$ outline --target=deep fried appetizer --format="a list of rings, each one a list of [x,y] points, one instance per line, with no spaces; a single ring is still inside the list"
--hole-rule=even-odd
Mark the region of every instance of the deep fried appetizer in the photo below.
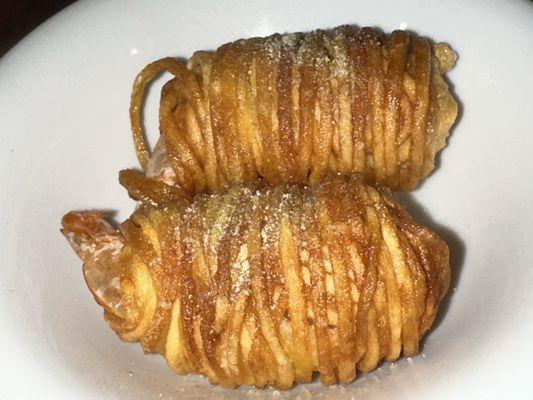
[[[105,319],[124,341],[140,341],[144,351],[161,353],[171,368],[179,373],[195,373],[207,376],[211,382],[230,387],[243,384],[289,388],[296,382],[309,382],[315,370],[324,384],[353,381],[357,371],[371,371],[383,359],[392,361],[403,355],[409,356],[418,353],[420,339],[432,325],[440,301],[448,289],[450,274],[447,245],[434,233],[417,223],[395,202],[388,189],[375,188],[340,177],[311,186],[284,184],[275,187],[237,185],[224,194],[198,195],[191,201],[179,198],[167,204],[151,205],[144,203],[117,230],[107,222],[105,213],[92,211],[72,212],[63,217],[63,232],[84,263],[84,274],[95,299],[105,310]]]
[[[166,58],[148,65],[138,76],[134,85],[130,113],[137,154],[148,178],[157,178],[190,194],[218,191],[239,183],[256,182],[260,177],[269,183],[316,183],[329,174],[360,175],[368,182],[403,191],[414,189],[434,167],[436,153],[443,147],[457,113],[457,106],[442,76],[455,65],[456,54],[444,43],[433,45],[427,40],[398,30],[388,37],[370,28],[359,29],[343,26],[327,31],[318,30],[309,33],[279,34],[264,38],[254,38],[225,44],[213,52],[197,51],[186,65],[176,59]],[[170,71],[175,76],[163,87],[160,106],[160,140],[152,155],[143,135],[141,113],[146,86],[162,71]]]

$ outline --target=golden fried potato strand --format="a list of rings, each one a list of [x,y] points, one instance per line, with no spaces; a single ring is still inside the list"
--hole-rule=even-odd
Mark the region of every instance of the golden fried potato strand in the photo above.
[[[388,37],[371,28],[340,27],[330,30],[288,34],[242,40],[226,44],[211,53],[203,51],[195,52],[186,66],[176,59],[167,58],[151,63],[135,79],[130,112],[137,155],[145,171],[158,160],[151,160],[148,147],[143,136],[141,113],[146,84],[161,71],[169,71],[175,76],[162,90],[160,110],[160,129],[166,152],[165,162],[173,171],[173,183],[190,194],[221,191],[234,184],[254,182],[261,178],[270,183],[316,183],[329,174],[360,175],[369,183],[376,183],[394,190],[413,190],[433,168],[437,152],[442,149],[457,114],[457,105],[442,77],[455,64],[455,53],[445,44],[432,45],[428,40],[397,30]],[[126,186],[130,192],[136,189]]]
[[[91,227],[103,227],[104,214],[69,213],[63,220],[63,231],[86,263],[98,266],[98,258],[92,260],[91,243],[104,243],[118,264],[118,268],[101,267],[109,281],[118,282],[124,298],[118,310],[116,297],[110,305],[102,295],[97,301],[105,307],[106,319],[122,339],[141,342],[144,351],[162,353],[171,369],[179,373],[195,373],[207,376],[211,382],[230,387],[245,384],[288,389],[296,382],[310,382],[313,372],[319,371],[322,383],[351,382],[358,371],[371,371],[383,359],[390,361],[417,353],[420,339],[432,324],[440,301],[448,289],[450,274],[447,246],[436,234],[414,222],[392,197],[388,189],[374,188],[353,179],[337,177],[312,186],[284,184],[273,187],[236,185],[224,194],[198,195],[191,201],[179,200],[154,206],[144,202],[118,230],[100,228],[91,235]],[[119,243],[114,252],[109,243]],[[98,288],[91,287],[92,293],[99,293]]]

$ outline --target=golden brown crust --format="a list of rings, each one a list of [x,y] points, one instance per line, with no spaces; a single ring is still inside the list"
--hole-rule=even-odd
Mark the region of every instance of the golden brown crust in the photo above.
[[[385,36],[370,28],[357,29],[344,26],[327,31],[279,35],[237,41],[223,45],[212,53],[198,52],[189,60],[188,69],[178,60],[167,58],[151,64],[139,74],[134,86],[131,109],[132,124],[138,157],[144,168],[149,164],[148,150],[143,139],[140,114],[143,95],[147,82],[163,69],[177,76],[163,88],[160,111],[160,127],[174,183],[189,193],[215,192],[235,184],[253,182],[261,178],[270,183],[316,183],[329,174],[360,175],[368,182],[383,185],[395,190],[413,190],[433,168],[436,154],[443,146],[457,114],[457,106],[442,77],[455,63],[455,54],[446,44],[431,45],[428,40],[401,31]]]
[[[169,57],[148,65],[135,80],[130,112],[137,155],[144,171],[121,170],[120,182],[140,205],[118,230],[105,221],[106,213],[92,211],[68,213],[63,220],[63,232],[84,263],[84,274],[92,294],[105,311],[105,319],[124,341],[140,341],[144,351],[161,353],[175,372],[203,374],[212,382],[231,387],[243,384],[289,389],[296,382],[309,382],[317,370],[324,385],[353,381],[357,371],[372,371],[383,358],[389,361],[418,353],[419,341],[433,323],[440,301],[448,289],[450,277],[448,247],[435,233],[415,223],[384,188],[364,185],[363,181],[397,190],[413,190],[434,167],[436,153],[443,147],[458,108],[442,76],[455,62],[455,53],[445,44],[432,45],[426,40],[398,31],[387,37],[370,28],[357,29],[345,26],[330,30],[256,38],[225,44],[212,53],[196,52],[186,65]],[[145,141],[140,114],[147,84],[161,71],[170,71],[175,77],[163,86],[160,107],[160,139],[152,155]]]
[[[114,313],[114,308],[106,304],[106,319],[122,339],[130,341],[139,340],[145,352],[161,352],[172,369],[180,373],[205,374],[212,382],[231,387],[241,384],[289,388],[296,382],[309,382],[314,371],[319,371],[322,383],[349,382],[355,378],[356,370],[367,371],[374,369],[382,358],[392,361],[402,355],[415,355],[422,336],[432,324],[439,302],[448,289],[449,279],[448,248],[434,233],[414,222],[385,189],[376,188],[339,177],[313,186],[285,185],[266,187],[237,185],[224,194],[199,195],[191,202],[183,200],[154,206],[143,203],[119,230],[93,228],[106,225],[101,214],[71,213],[64,221],[64,232],[74,244],[83,240],[99,243],[112,237],[119,246],[118,268],[105,269],[109,282],[118,277],[127,312]],[[91,262],[92,253],[84,256],[84,262]],[[76,216],[76,224],[68,223]]]

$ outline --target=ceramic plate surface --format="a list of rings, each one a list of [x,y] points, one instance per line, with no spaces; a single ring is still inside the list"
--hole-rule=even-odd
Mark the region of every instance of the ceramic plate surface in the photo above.
[[[473,399],[533,399],[532,371],[533,347],[533,210],[533,3],[528,1],[278,1],[80,1],[44,23],[0,60],[0,369],[0,399],[202,399],[279,398],[392,399]],[[223,389],[209,385],[204,378],[177,376],[169,371],[161,356],[144,356],[138,345],[122,343],[103,320],[101,311],[84,285],[80,263],[59,232],[60,217],[68,210],[83,208],[117,209],[119,220],[129,215],[134,205],[118,182],[118,170],[137,165],[129,131],[128,106],[133,77],[148,62],[167,55],[188,57],[197,49],[212,49],[229,40],[272,33],[333,27],[340,24],[381,27],[386,32],[401,27],[449,44],[460,54],[457,66],[448,76],[461,103],[461,116],[439,161],[439,167],[414,194],[401,197],[416,218],[434,228],[449,242],[452,251],[453,285],[434,330],[424,342],[421,355],[360,376],[353,384],[324,389],[317,383],[301,385],[288,392]],[[160,79],[151,92],[147,121],[153,139],[157,136],[157,104]]]

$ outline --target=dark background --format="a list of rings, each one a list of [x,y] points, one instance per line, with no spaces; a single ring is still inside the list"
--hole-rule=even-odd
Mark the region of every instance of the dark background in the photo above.
[[[76,0],[0,0],[0,58],[22,38],[47,19]]]

